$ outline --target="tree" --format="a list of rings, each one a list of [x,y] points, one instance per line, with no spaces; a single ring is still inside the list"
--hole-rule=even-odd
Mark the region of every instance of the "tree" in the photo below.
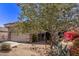
[[[67,18],[65,16],[73,6],[75,4],[53,4],[49,3],[51,4],[18,4],[21,8],[22,9],[21,18],[23,18],[25,16],[29,17],[29,21],[28,22],[24,22],[22,23],[23,25],[20,24],[20,27],[22,27],[23,31],[27,32],[28,30],[28,32],[32,33],[43,32],[41,31],[46,31],[50,32],[51,36],[50,40],[51,38],[51,50],[52,48],[52,47],[57,45],[59,42],[57,38],[57,32],[62,30],[62,29],[66,30],[64,29],[70,25],[70,24],[73,25],[69,22],[71,22],[71,20],[67,20]],[[65,17],[63,19],[65,20],[57,20],[62,18],[61,17],[61,16]],[[27,31],[26,30],[27,28]]]

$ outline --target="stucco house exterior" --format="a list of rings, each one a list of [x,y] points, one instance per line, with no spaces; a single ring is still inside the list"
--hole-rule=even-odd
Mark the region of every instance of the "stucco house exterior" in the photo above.
[[[19,34],[19,35],[15,32],[12,31],[16,28],[16,23],[18,22],[15,22],[13,23],[4,24],[5,28],[9,29],[8,30],[8,39],[6,40],[11,41],[24,42],[31,42],[32,41],[31,36],[29,33],[23,34]]]
[[[9,41],[22,42],[33,42],[33,35],[37,35],[38,38],[36,38],[37,43],[39,41],[46,41],[44,40],[49,39],[50,35],[48,32],[42,32],[33,34],[27,33],[19,34],[21,33],[17,34],[15,31],[16,28],[17,30],[17,25],[16,27],[17,22],[13,22],[15,23],[8,23],[3,25],[6,27],[0,27],[0,41]],[[19,29],[18,28],[18,30],[19,30]],[[27,29],[26,28],[26,30],[27,30]]]
[[[4,41],[8,39],[8,29],[4,27],[0,27],[0,41]]]

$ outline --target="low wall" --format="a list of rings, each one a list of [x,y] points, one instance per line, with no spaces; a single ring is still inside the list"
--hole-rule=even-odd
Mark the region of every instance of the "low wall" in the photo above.
[[[32,40],[31,39],[31,35],[29,33],[23,34],[21,34],[11,33],[11,41],[22,42],[31,42]]]

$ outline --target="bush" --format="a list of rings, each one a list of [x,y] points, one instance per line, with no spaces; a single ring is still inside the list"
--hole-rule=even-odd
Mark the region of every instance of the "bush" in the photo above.
[[[73,41],[74,47],[78,47],[79,45],[79,38],[75,38]]]
[[[70,51],[71,56],[79,56],[79,38],[74,38],[73,43],[73,47]]]
[[[11,47],[9,43],[2,43],[1,48],[1,50],[7,51],[11,50]]]
[[[32,36],[32,42],[36,42],[37,40],[37,36],[38,35],[34,34]]]

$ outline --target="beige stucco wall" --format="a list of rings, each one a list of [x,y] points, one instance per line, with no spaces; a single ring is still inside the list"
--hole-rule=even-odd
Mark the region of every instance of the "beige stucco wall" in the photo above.
[[[4,41],[8,39],[8,32],[0,32],[0,41]]]
[[[16,33],[11,33],[11,39],[12,41],[23,42],[31,42],[31,38],[30,34],[26,33],[28,34],[21,34],[17,35]]]

